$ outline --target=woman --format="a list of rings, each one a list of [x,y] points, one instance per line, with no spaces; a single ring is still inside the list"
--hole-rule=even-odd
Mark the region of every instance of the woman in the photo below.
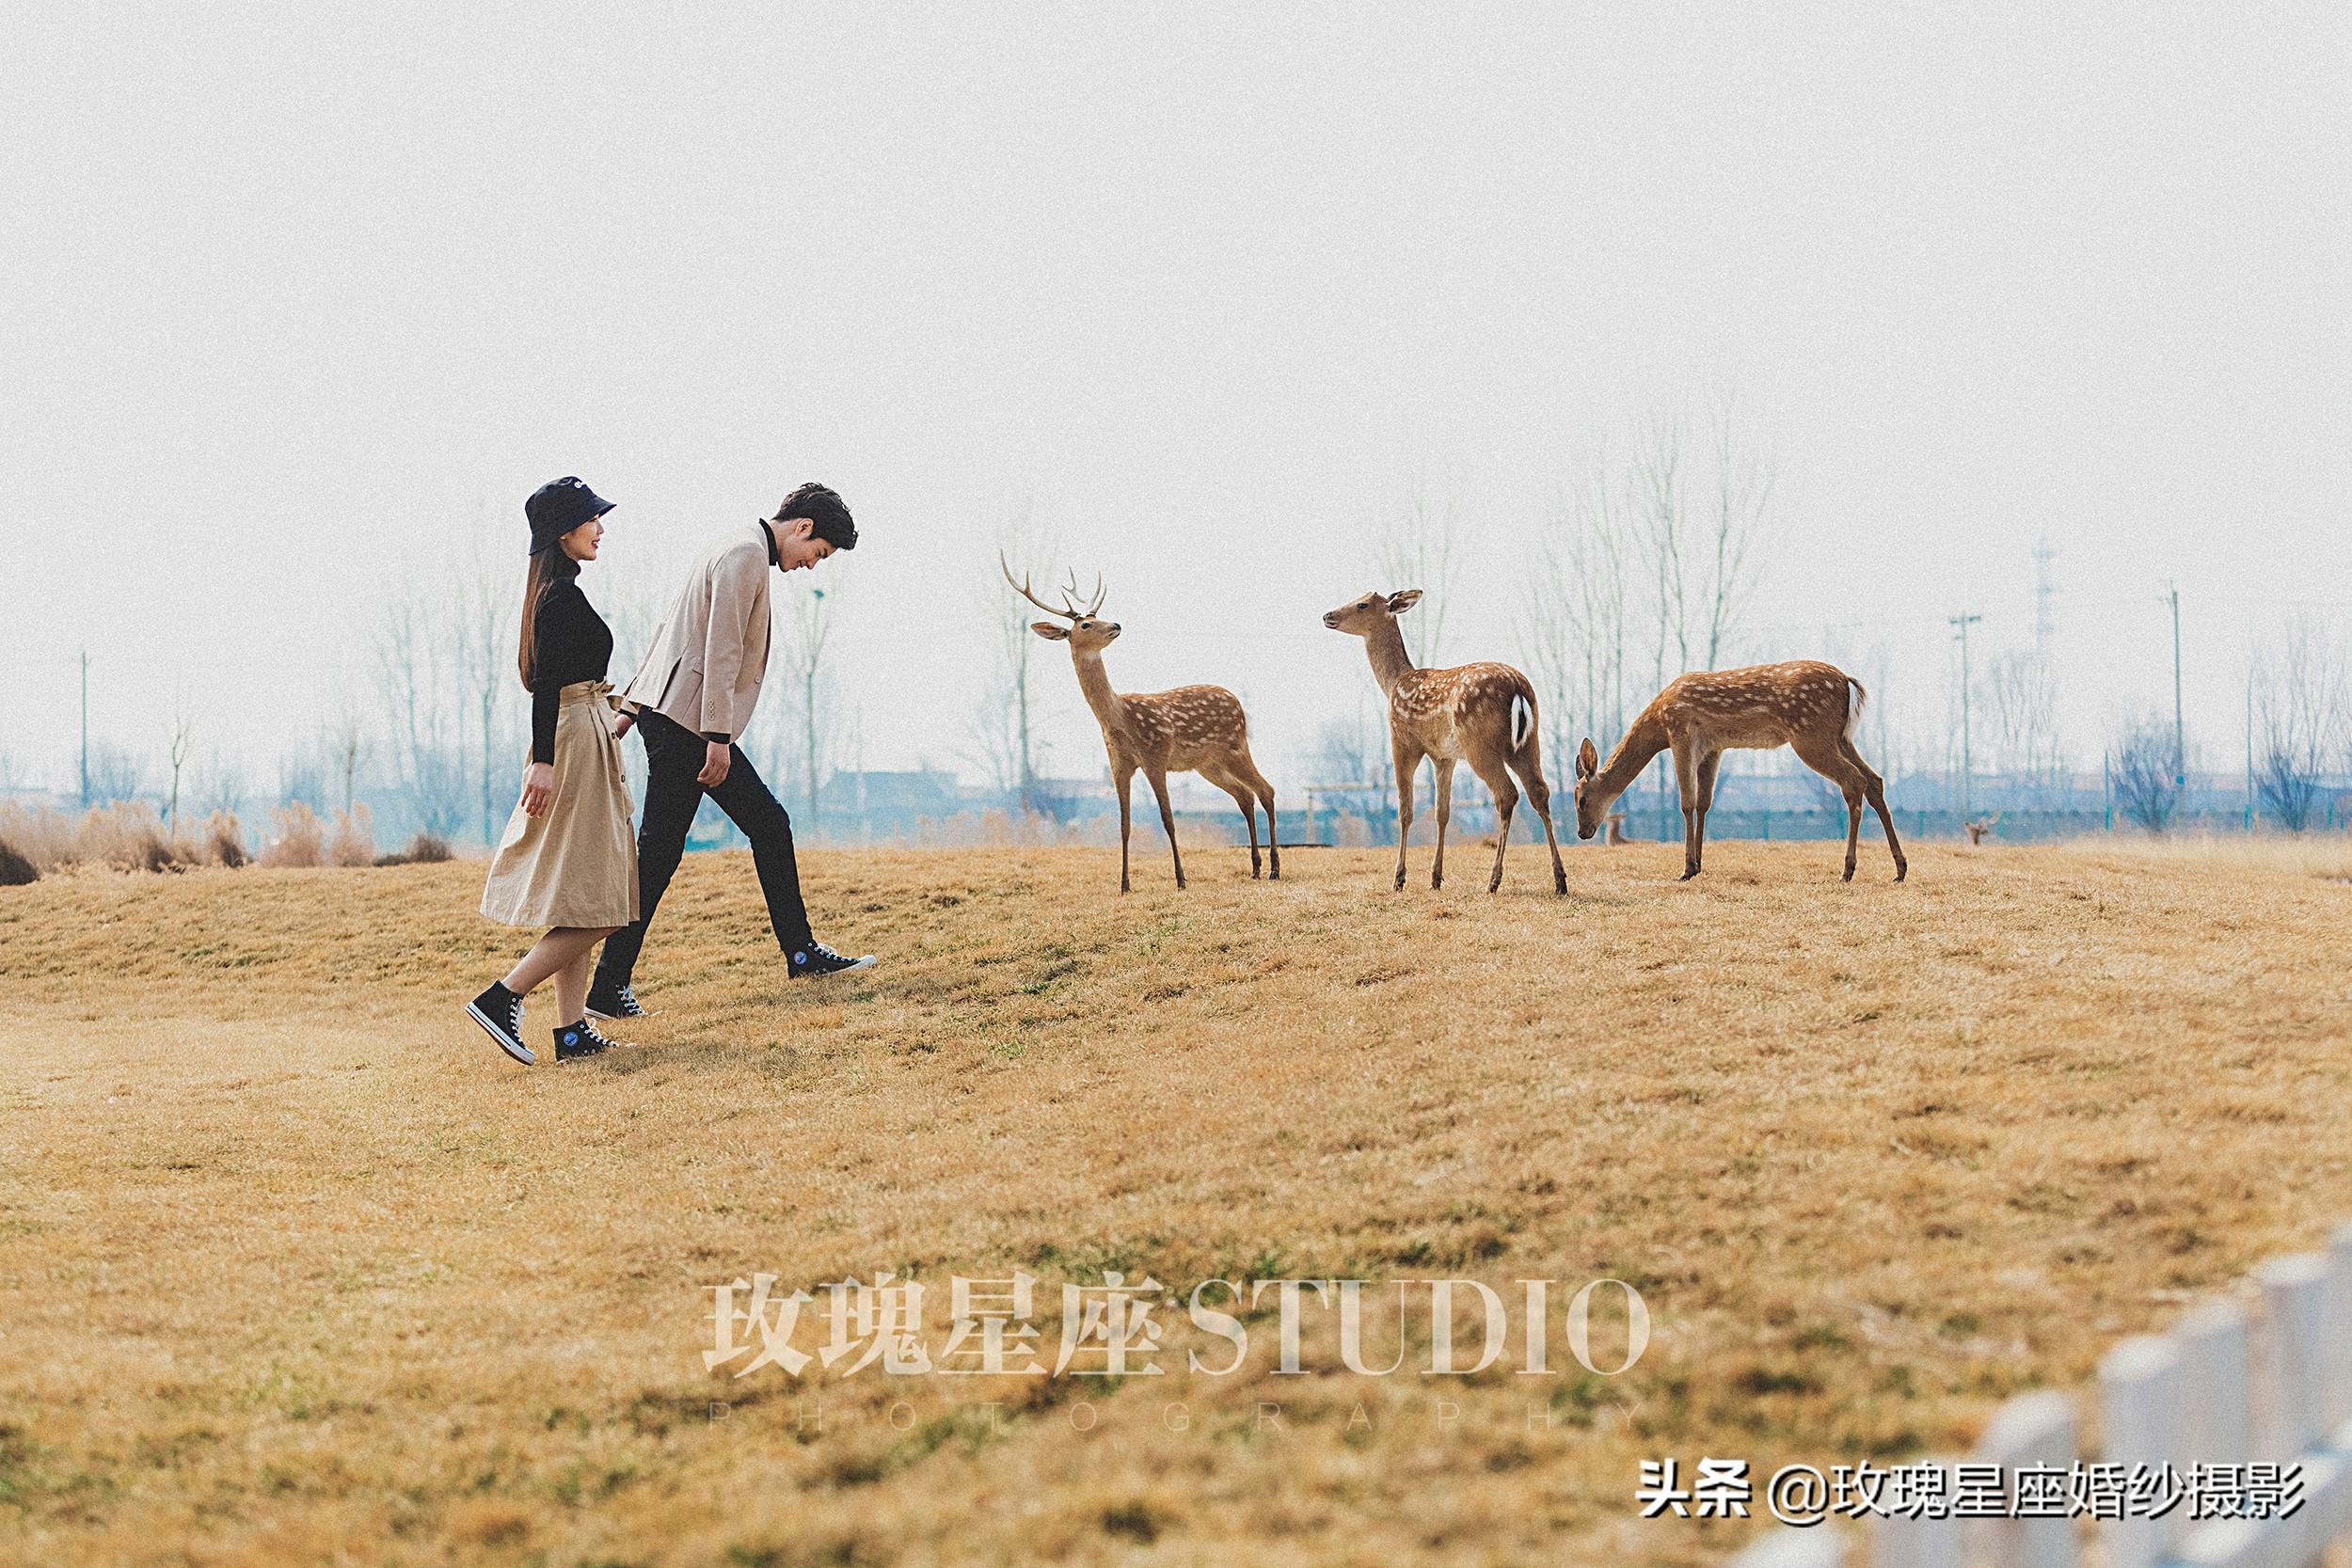
[[[577,583],[582,563],[595,560],[611,505],[575,476],[544,484],[526,503],[532,549],[517,650],[520,674],[532,698],[532,747],[519,801],[491,861],[481,912],[504,924],[550,927],[516,967],[469,1003],[467,1011],[512,1058],[528,1065],[536,1059],[520,1036],[524,996],[552,977],[561,1026],[552,1033],[557,1062],[595,1054],[613,1045],[590,1023],[585,1009],[591,950],[637,916],[638,880],[631,808],[619,745],[606,673],[614,639]]]

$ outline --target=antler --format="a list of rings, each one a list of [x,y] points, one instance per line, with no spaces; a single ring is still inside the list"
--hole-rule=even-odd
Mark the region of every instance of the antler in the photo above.
[[[1025,599],[1038,609],[1049,614],[1063,617],[1074,621],[1080,617],[1080,612],[1067,606],[1057,609],[1040,600],[1031,590],[1025,574],[1020,582],[1015,582],[1004,554],[1000,550],[1000,567],[1007,581]]]
[[[1073,572],[1062,592],[1063,605],[1057,609],[1038,598],[1031,589],[1026,574],[1017,583],[1013,578],[1009,563],[1000,550],[1000,568],[1008,583],[1027,601],[1046,613],[1065,618],[1073,622],[1092,616],[1099,611],[1104,596],[1103,580],[1099,572],[1096,589],[1090,602],[1082,610],[1075,605],[1076,585]]]

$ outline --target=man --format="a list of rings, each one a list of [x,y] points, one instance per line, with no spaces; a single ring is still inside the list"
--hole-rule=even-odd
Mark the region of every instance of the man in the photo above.
[[[848,958],[814,939],[803,901],[788,817],[737,743],[752,716],[767,667],[771,634],[770,573],[809,569],[856,544],[856,526],[838,494],[811,483],[787,495],[772,518],[722,539],[698,563],[654,638],[646,657],[619,697],[621,733],[634,725],[646,748],[649,774],[638,844],[640,918],[607,940],[589,996],[587,1010],[608,1020],[648,1017],[632,993],[633,970],[659,903],[681,859],[691,822],[706,792],[749,838],[773,931],[795,980],[871,967],[873,957]]]

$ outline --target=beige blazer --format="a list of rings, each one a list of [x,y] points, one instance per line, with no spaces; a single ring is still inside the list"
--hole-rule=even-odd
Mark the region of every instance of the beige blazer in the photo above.
[[[646,656],[616,701],[631,712],[651,709],[697,733],[739,737],[751,719],[768,665],[771,635],[770,561],[768,547],[752,528],[741,528],[713,547],[692,569],[680,594],[653,637]]]

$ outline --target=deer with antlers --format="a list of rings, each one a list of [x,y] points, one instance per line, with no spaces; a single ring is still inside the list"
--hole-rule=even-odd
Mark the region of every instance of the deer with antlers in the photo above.
[[[1119,799],[1121,834],[1121,893],[1129,892],[1130,794],[1134,772],[1142,769],[1153,792],[1169,846],[1178,890],[1186,886],[1166,781],[1170,772],[1196,771],[1234,799],[1248,825],[1253,880],[1260,876],[1262,865],[1253,802],[1264,810],[1271,879],[1280,878],[1274,791],[1249,755],[1247,712],[1232,691],[1214,685],[1193,685],[1155,693],[1119,693],[1112,689],[1103,660],[1103,650],[1121,634],[1119,624],[1098,618],[1104,596],[1100,578],[1090,603],[1078,607],[1073,578],[1058,609],[1034,594],[1025,578],[1015,583],[1009,564],[999,558],[1007,581],[1031,605],[1062,622],[1033,622],[1031,630],[1049,641],[1067,641],[1084,696],[1101,726]]]
[[[1413,816],[1413,775],[1424,756],[1434,761],[1438,825],[1431,887],[1440,887],[1455,764],[1465,760],[1494,797],[1498,820],[1496,852],[1487,892],[1500,889],[1511,818],[1520,795],[1514,772],[1541,820],[1554,870],[1555,893],[1565,895],[1567,884],[1549,810],[1549,790],[1541,767],[1534,690],[1525,675],[1511,666],[1489,661],[1442,669],[1415,667],[1396,621],[1422,597],[1422,590],[1371,593],[1323,616],[1326,626],[1363,638],[1375,679],[1387,698],[1398,799],[1399,849],[1394,886],[1401,891],[1406,881],[1406,843]]]
[[[1851,739],[1866,694],[1862,684],[1830,664],[1807,660],[1680,675],[1650,702],[1602,765],[1589,736],[1582,741],[1575,766],[1579,836],[1592,838],[1608,809],[1660,752],[1672,749],[1686,827],[1685,881],[1700,874],[1706,816],[1711,807],[1722,752],[1727,749],[1773,749],[1785,745],[1840,789],[1850,815],[1843,879],[1854,877],[1861,816],[1866,800],[1883,825],[1899,883],[1908,866],[1885,801],[1883,778],[1862,759]]]

